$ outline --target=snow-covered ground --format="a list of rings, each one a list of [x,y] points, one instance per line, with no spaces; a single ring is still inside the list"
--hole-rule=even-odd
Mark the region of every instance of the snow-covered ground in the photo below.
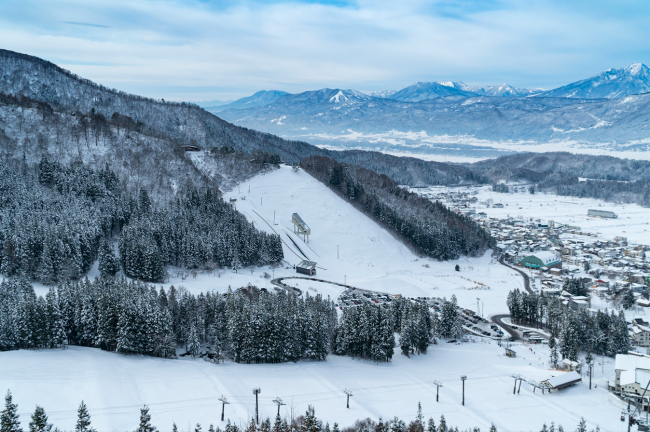
[[[276,231],[282,238],[286,264],[281,268],[242,269],[237,273],[228,269],[211,273],[187,274],[185,278],[175,276],[176,272],[169,272],[173,275],[163,286],[183,286],[195,293],[210,290],[224,292],[229,286],[234,289],[250,283],[272,290],[271,279],[262,277],[265,272],[274,277],[296,276],[295,269],[286,267],[300,263],[303,256],[289,238],[289,235],[309,259],[317,262],[317,278],[371,290],[415,297],[450,297],[455,293],[461,306],[476,310],[477,298],[481,298],[484,315],[507,312],[505,301],[508,292],[515,288],[523,289],[523,280],[517,273],[493,261],[490,250],[480,258],[461,258],[455,261],[445,262],[419,257],[391,234],[336,195],[324,185],[303,171],[294,172],[290,167],[283,166],[279,170],[253,178],[227,194],[225,199],[236,198],[236,207],[259,228],[271,232]],[[319,293],[334,299],[343,291],[342,287],[303,280],[287,280],[288,284],[297,286],[311,295]],[[299,214],[312,230],[309,244],[293,233],[292,216],[294,212]],[[461,272],[454,271],[456,263],[460,265]]]
[[[528,192],[508,193],[493,192],[491,186],[479,187],[432,187],[427,190],[413,188],[414,192],[424,193],[428,192],[435,193],[450,191],[467,192],[478,191],[477,197],[480,203],[492,198],[494,204],[499,203],[504,204],[504,208],[488,208],[484,205],[476,205],[476,212],[486,212],[488,217],[504,219],[508,217],[527,218],[539,218],[544,222],[551,220],[564,224],[580,227],[583,231],[599,234],[599,237],[610,240],[617,236],[627,237],[629,242],[633,244],[650,244],[650,210],[635,204],[618,204],[591,198],[582,198],[562,196],[537,192],[533,195]],[[587,217],[588,209],[593,209],[613,211],[618,214],[618,218],[611,219]]]
[[[551,395],[533,394],[530,386],[523,384],[520,396],[512,396],[513,372],[537,382],[559,372],[548,371],[546,347],[535,347],[536,354],[519,345],[517,359],[506,358],[495,342],[479,339],[483,342],[458,345],[444,343],[431,347],[429,354],[408,358],[397,353],[389,365],[332,356],[324,362],[304,362],[273,365],[240,365],[229,361],[220,365],[190,359],[168,360],[143,357],[128,357],[93,349],[72,347],[68,350],[19,351],[0,353],[0,391],[11,387],[25,426],[35,404],[43,405],[57,427],[72,429],[79,400],[85,399],[98,431],[135,429],[140,405],[149,404],[154,422],[161,430],[169,430],[174,420],[183,431],[198,422],[206,428],[209,423],[219,423],[221,394],[229,398],[226,415],[234,420],[250,418],[254,411],[252,387],[261,386],[261,416],[273,416],[277,409],[271,400],[280,395],[287,404],[281,412],[289,416],[292,403],[296,414],[303,413],[309,403],[315,406],[318,417],[344,426],[364,416],[389,418],[396,415],[405,420],[414,419],[418,400],[422,403],[424,415],[438,419],[443,413],[450,423],[465,428],[476,425],[486,430],[493,421],[501,431],[539,430],[543,422],[555,421],[571,431],[583,416],[593,428],[598,423],[602,430],[620,430],[619,414],[623,404],[606,391],[606,378],[613,378],[613,360],[596,373],[598,388],[589,391],[583,384]],[[522,277],[494,261],[489,252],[478,258],[462,258],[453,262],[441,262],[417,256],[386,231],[303,171],[285,168],[254,178],[227,194],[226,199],[237,198],[236,207],[261,229],[278,232],[284,240],[285,262],[282,267],[191,273],[172,270],[165,286],[183,286],[195,293],[213,290],[221,292],[251,283],[261,287],[273,288],[265,273],[274,276],[297,276],[291,267],[303,258],[289,236],[308,257],[318,263],[318,278],[367,289],[410,296],[457,297],[461,306],[475,310],[479,297],[484,314],[507,313],[506,296],[514,288],[523,289]],[[312,295],[319,293],[336,299],[343,287],[300,279],[285,281]],[[313,231],[308,245],[294,234],[290,214],[298,212]],[[499,194],[494,202],[524,201],[546,199],[555,203],[555,197]],[[467,375],[465,408],[461,406],[461,375]],[[567,203],[556,207],[568,219],[576,216]],[[441,401],[436,405],[434,380],[442,380]],[[352,389],[351,410],[345,410],[344,388]],[[613,223],[622,223],[625,212],[615,209],[621,216]],[[39,294],[45,294],[45,287],[38,287]],[[461,272],[454,271],[455,264],[460,264]],[[611,221],[595,220],[602,225]]]
[[[191,430],[198,421],[206,431],[209,424],[223,425],[220,421],[221,404],[218,400],[223,394],[231,404],[226,406],[226,417],[238,423],[255,415],[253,388],[260,387],[260,416],[273,418],[278,410],[272,399],[280,396],[287,405],[282,407],[281,414],[290,418],[292,406],[295,414],[303,414],[309,404],[313,405],[319,418],[344,426],[364,417],[389,419],[396,415],[406,421],[415,419],[418,400],[426,417],[432,416],[437,422],[442,413],[449,423],[464,428],[477,426],[486,431],[492,422],[502,431],[540,430],[543,423],[560,423],[568,430],[573,430],[583,416],[592,430],[597,423],[603,431],[621,431],[620,412],[625,405],[606,391],[606,377],[613,375],[613,360],[605,364],[605,374],[597,364],[594,383],[598,386],[590,391],[585,383],[561,391],[542,395],[523,382],[520,395],[512,395],[514,373],[530,380],[539,381],[564,372],[549,371],[544,363],[549,358],[545,348],[514,345],[518,358],[508,358],[495,342],[479,342],[459,345],[444,343],[431,347],[428,354],[409,358],[397,354],[389,365],[330,355],[326,362],[305,362],[265,365],[226,363],[217,365],[197,359],[167,360],[138,356],[125,356],[89,348],[72,347],[68,350],[11,351],[0,354],[0,390],[11,388],[25,427],[36,404],[44,406],[51,422],[61,429],[73,430],[76,419],[76,409],[82,399],[87,403],[95,429],[99,431],[134,430],[137,426],[140,406],[149,404],[153,423],[162,431],[170,431],[173,421],[184,431]],[[349,410],[345,408],[344,388],[353,391]],[[466,404],[462,406],[461,375],[467,375],[465,392]],[[441,381],[440,402],[436,404],[434,380]]]

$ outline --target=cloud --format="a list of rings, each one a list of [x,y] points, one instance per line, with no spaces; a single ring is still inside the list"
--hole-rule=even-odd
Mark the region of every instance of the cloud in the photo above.
[[[0,38],[5,48],[42,57],[105,85],[148,96],[190,100],[238,98],[261,89],[276,89],[295,92],[326,87],[355,88],[361,90],[398,89],[420,80],[461,80],[469,84],[498,84],[506,82],[516,86],[550,88],[594,75],[610,67],[619,67],[634,62],[649,62],[650,29],[647,23],[650,3],[620,0],[614,9],[609,2],[558,1],[536,2],[508,0],[477,2],[468,0],[450,1],[399,0],[317,1],[200,1],[60,0],[39,3],[34,0],[4,0],[0,6]]]
[[[102,28],[109,28],[110,26],[103,25],[90,23],[79,22],[67,21],[63,21],[63,23],[72,25],[83,26],[93,27]]]

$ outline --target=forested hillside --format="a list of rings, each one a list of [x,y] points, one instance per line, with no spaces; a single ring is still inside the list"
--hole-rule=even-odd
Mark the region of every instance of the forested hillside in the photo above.
[[[286,140],[273,135],[235,126],[192,104],[150,99],[101,86],[39,58],[6,50],[0,50],[0,144],[7,144],[13,151],[30,153],[35,145],[39,156],[47,149],[52,156],[83,160],[84,164],[113,159],[130,171],[128,175],[146,183],[169,184],[171,178],[176,178],[180,187],[186,182],[204,182],[183,165],[189,162],[179,157],[179,145],[191,144],[207,150],[215,148],[231,148],[240,154],[251,154],[257,152],[276,154],[285,162],[292,163],[312,155],[325,155],[344,162],[359,165],[389,176],[401,184],[448,184],[471,179],[472,175],[466,168],[405,157],[401,158],[376,152],[351,151],[341,152],[325,150],[303,142]],[[236,168],[220,174],[219,181],[250,170],[239,160]],[[136,162],[146,165],[153,173],[143,172]],[[112,167],[122,179],[121,168],[115,167],[110,161]],[[225,181],[226,188],[233,185]]]
[[[467,217],[453,212],[439,202],[434,202],[399,187],[396,182],[388,177],[354,165],[342,164],[330,158],[315,156],[302,161],[301,166],[307,171],[367,215],[394,233],[421,254],[442,260],[455,259],[461,255],[478,256],[494,245],[494,241],[488,233]]]
[[[186,268],[225,267],[240,268],[244,266],[278,263],[284,256],[279,238],[257,230],[217,194],[208,189],[204,192],[190,191],[186,197],[159,207],[151,202],[145,188],[136,195],[123,190],[115,173],[108,169],[94,170],[83,166],[69,167],[43,158],[37,166],[30,166],[24,161],[0,161],[0,272],[7,276],[21,276],[47,284],[53,284],[77,279],[87,272],[99,256],[102,273],[114,274],[120,267],[110,243],[119,238],[120,259],[125,273],[137,279],[159,281],[164,279],[163,266],[168,264]]]
[[[650,208],[650,161],[623,159],[607,156],[597,156],[573,154],[564,152],[554,152],[552,153],[525,153],[507,156],[466,165],[478,178],[494,183],[501,181],[526,181],[537,185],[537,189],[567,196],[590,197],[612,202],[635,203]]]

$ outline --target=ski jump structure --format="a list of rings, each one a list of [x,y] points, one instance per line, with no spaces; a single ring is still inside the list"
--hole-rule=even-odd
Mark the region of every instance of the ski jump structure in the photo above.
[[[311,234],[311,230],[307,224],[304,221],[297,213],[292,213],[292,221],[294,228],[294,233],[303,235],[303,241],[309,244],[309,235]]]

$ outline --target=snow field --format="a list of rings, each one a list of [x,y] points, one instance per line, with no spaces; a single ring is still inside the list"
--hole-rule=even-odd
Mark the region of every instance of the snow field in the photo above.
[[[433,193],[444,191],[455,191],[464,192],[470,190],[477,190],[479,202],[484,202],[488,199],[492,199],[495,204],[500,203],[504,204],[504,208],[486,208],[480,205],[476,206],[476,212],[485,212],[489,218],[504,218],[511,217],[540,218],[544,223],[549,220],[574,226],[579,226],[583,231],[599,234],[599,237],[610,240],[617,236],[627,237],[629,243],[640,244],[650,244],[650,210],[635,204],[617,204],[591,198],[583,198],[559,196],[553,194],[539,193],[531,194],[527,191],[523,193],[501,193],[492,191],[491,186],[483,186],[470,188],[438,187],[431,189]],[[587,217],[588,209],[595,209],[613,211],[618,214],[618,218],[614,219]],[[596,237],[583,237],[587,239],[596,240]]]
[[[543,363],[548,357],[545,347],[533,347],[535,353],[520,345],[513,346],[519,356],[513,359],[505,357],[495,342],[482,342],[457,345],[444,343],[431,347],[428,354],[408,358],[398,354],[389,365],[330,355],[326,362],[305,362],[261,365],[228,363],[216,365],[197,359],[168,360],[138,356],[125,356],[90,348],[72,347],[68,350],[13,351],[0,355],[0,391],[11,387],[24,427],[36,403],[43,406],[53,423],[61,429],[74,429],[77,408],[82,398],[88,406],[94,426],[98,431],[133,430],[137,425],[140,407],[148,403],[153,423],[162,431],[169,431],[174,421],[183,432],[191,429],[198,422],[206,429],[210,423],[223,425],[220,421],[221,404],[217,399],[223,395],[231,402],[226,408],[226,417],[240,424],[254,415],[253,387],[260,387],[260,416],[273,418],[278,409],[272,400],[280,396],[287,405],[282,407],[281,415],[290,417],[292,406],[295,415],[303,414],[309,404],[314,405],[318,418],[344,426],[366,417],[387,419],[396,416],[406,421],[415,419],[418,401],[422,403],[423,414],[437,421],[442,413],[449,423],[464,428],[477,426],[486,431],[492,422],[502,431],[540,430],[543,422],[561,424],[571,431],[583,416],[592,428],[599,424],[602,430],[619,430],[619,414],[624,405],[606,391],[606,376],[613,375],[613,362],[606,364],[605,375],[597,364],[594,383],[599,387],[590,390],[585,383],[549,395],[533,394],[531,386],[523,383],[520,395],[512,395],[513,373],[538,381],[562,372],[548,371]],[[465,394],[466,406],[462,406],[461,375],[467,375]],[[436,389],[432,380],[442,381],[439,404],[435,402]],[[345,408],[346,398],[343,392],[346,388],[352,391],[349,410]]]

